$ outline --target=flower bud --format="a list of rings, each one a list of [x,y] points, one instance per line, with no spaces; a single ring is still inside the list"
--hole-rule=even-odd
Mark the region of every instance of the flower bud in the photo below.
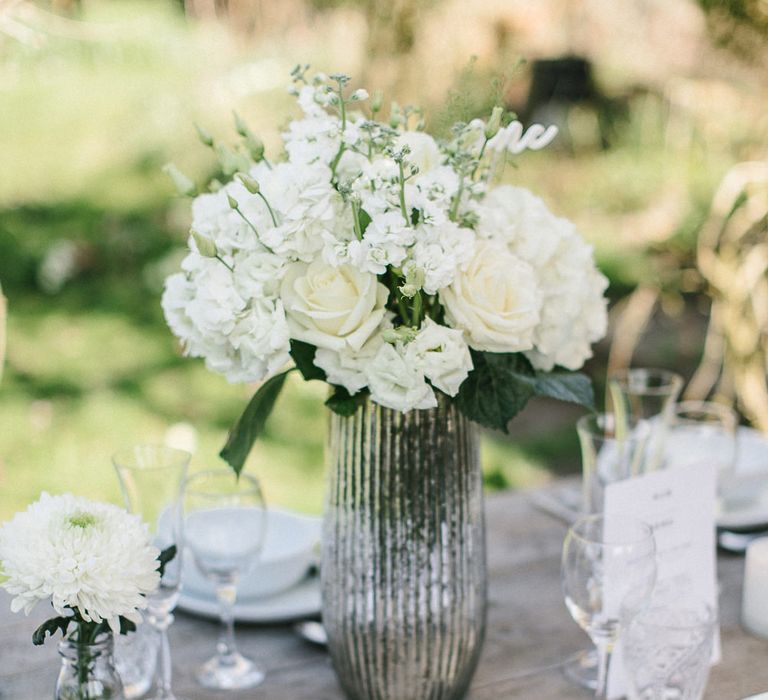
[[[419,291],[419,287],[413,284],[405,283],[399,287],[399,290],[403,296],[407,298],[411,298],[415,296]]]
[[[207,258],[215,258],[218,253],[217,248],[213,240],[200,234],[196,230],[191,230],[190,232],[200,255]]]
[[[398,342],[407,343],[411,342],[418,334],[417,330],[408,326],[401,326],[395,329],[387,329],[382,332],[382,339],[386,342],[393,344]]]
[[[383,93],[380,91],[376,91],[373,96],[370,107],[373,113],[377,113],[381,110],[383,101]]]
[[[204,128],[197,124],[194,124],[199,139],[205,146],[212,147],[214,143],[212,135]]]
[[[238,134],[243,137],[247,137],[250,131],[247,125],[237,112],[233,111],[233,115],[235,122],[235,127]]]
[[[237,200],[234,199],[231,195],[227,194],[227,200],[230,207],[234,210],[238,209],[239,206]]]
[[[197,193],[197,189],[193,181],[185,175],[172,163],[168,163],[163,167],[163,171],[171,178],[179,194],[183,196],[194,197]]]
[[[366,89],[361,88],[354,91],[350,97],[350,101],[363,101],[369,99],[369,94]]]
[[[498,133],[501,125],[501,119],[504,111],[502,107],[497,106],[493,108],[491,116],[485,127],[485,135],[486,139],[490,139]]]
[[[223,144],[217,144],[215,148],[218,159],[224,174],[230,176],[241,170],[247,169],[250,164],[247,159],[241,154],[233,151]]]
[[[256,180],[245,174],[239,173],[237,177],[245,187],[251,194],[257,194],[260,192],[260,188],[259,184]]]
[[[252,159],[257,163],[263,160],[265,148],[263,143],[259,137],[251,133],[246,138],[245,142]]]

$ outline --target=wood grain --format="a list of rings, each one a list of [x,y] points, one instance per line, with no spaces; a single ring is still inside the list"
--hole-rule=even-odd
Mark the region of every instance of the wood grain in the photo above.
[[[559,553],[566,526],[532,507],[523,491],[491,496],[487,503],[490,580],[490,600],[488,634],[482,659],[469,700],[523,699],[528,700],[587,699],[590,695],[564,681],[559,668],[563,661],[586,645],[586,638],[571,620],[562,602],[559,578]],[[213,651],[218,627],[214,623],[179,613],[171,632],[176,690],[180,700],[248,699],[255,700],[342,700],[327,655],[301,641],[285,626],[239,626],[237,635],[243,652],[258,660],[267,671],[267,681],[256,690],[223,694],[202,690],[194,681],[194,669]],[[719,557],[723,662],[713,670],[705,700],[736,700],[768,689],[768,642],[748,635],[739,625],[743,558],[723,556]],[[38,649],[31,645],[31,632],[46,616],[42,605],[27,618],[10,614],[8,595],[0,593],[0,699],[5,700],[44,700],[52,697],[58,666],[55,642]]]

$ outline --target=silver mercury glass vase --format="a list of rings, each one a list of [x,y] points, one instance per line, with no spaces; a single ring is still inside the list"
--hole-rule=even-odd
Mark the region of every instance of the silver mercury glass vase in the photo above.
[[[465,696],[479,659],[485,629],[487,585],[483,499],[477,428],[442,394],[437,408],[400,413],[368,401],[351,417],[331,416],[328,451],[330,480],[324,524],[322,563],[323,621],[327,631],[331,657],[342,688],[350,700],[458,700]]]

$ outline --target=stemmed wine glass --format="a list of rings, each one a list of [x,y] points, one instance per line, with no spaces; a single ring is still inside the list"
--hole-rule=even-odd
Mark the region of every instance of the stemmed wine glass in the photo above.
[[[176,546],[176,556],[166,564],[158,590],[147,598],[148,620],[160,635],[158,654],[156,689],[154,700],[176,700],[172,690],[172,677],[170,647],[168,639],[168,630],[174,619],[172,612],[176,606],[180,595],[183,523],[181,494],[191,456],[188,452],[159,445],[139,445],[117,452],[112,458],[120,483],[127,509],[141,516],[148,527],[154,544],[162,551],[172,546]]]
[[[619,637],[621,626],[632,620],[650,600],[656,580],[656,552],[653,532],[647,524],[630,518],[607,518],[601,514],[582,518],[569,529],[563,545],[561,575],[565,603],[572,617],[589,636],[597,648],[599,661],[596,694],[597,698],[607,698],[608,676],[612,652]]]
[[[264,673],[250,660],[240,654],[235,643],[233,610],[236,600],[238,578],[249,571],[258,559],[263,546],[267,524],[265,503],[259,482],[249,475],[237,475],[229,469],[217,469],[193,475],[186,482],[184,500],[186,543],[199,570],[214,583],[220,610],[222,629],[215,655],[201,667],[196,678],[205,687],[220,689],[240,689],[254,687],[263,681]]]

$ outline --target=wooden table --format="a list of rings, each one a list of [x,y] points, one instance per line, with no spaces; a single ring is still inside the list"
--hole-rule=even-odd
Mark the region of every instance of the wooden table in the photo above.
[[[561,595],[559,579],[559,553],[566,526],[531,506],[524,491],[491,496],[487,503],[490,580],[490,601],[487,636],[484,651],[469,700],[500,700],[505,699],[548,700],[591,697],[587,692],[569,685],[560,672],[561,662],[585,646],[587,641],[566,612]],[[193,670],[212,653],[218,629],[217,624],[179,613],[171,632],[175,677],[174,686],[180,700],[203,700],[226,697],[259,700],[339,700],[341,696],[326,654],[297,638],[289,626],[239,626],[238,637],[243,652],[258,660],[267,671],[267,680],[257,690],[217,694],[196,686]],[[706,698],[710,700],[735,700],[768,689],[768,642],[747,635],[738,624],[744,559],[722,555],[719,560],[723,662],[713,669]],[[55,642],[38,649],[31,646],[30,633],[46,614],[42,605],[28,618],[9,614],[8,596],[0,592],[0,699],[5,700],[44,700],[52,697],[58,665]]]

